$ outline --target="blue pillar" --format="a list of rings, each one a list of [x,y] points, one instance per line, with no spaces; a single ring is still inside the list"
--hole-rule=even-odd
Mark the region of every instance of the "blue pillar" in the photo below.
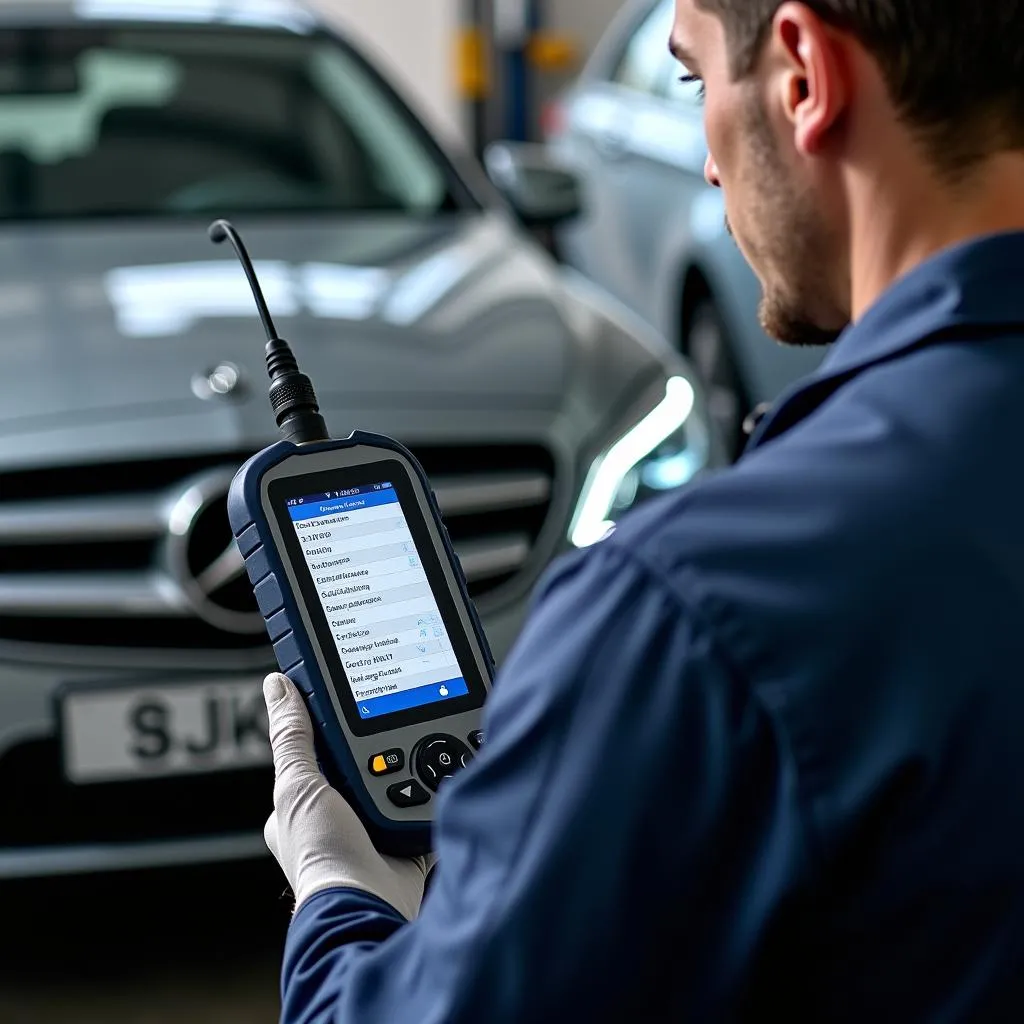
[[[528,56],[528,48],[531,36],[541,27],[540,0],[526,0],[526,18],[522,38],[513,46],[506,50],[504,60],[506,137],[518,141],[528,141],[532,134],[531,118],[533,97],[531,68]]]

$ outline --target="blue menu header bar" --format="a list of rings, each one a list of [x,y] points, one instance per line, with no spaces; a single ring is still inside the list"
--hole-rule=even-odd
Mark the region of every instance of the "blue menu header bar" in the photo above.
[[[361,488],[347,493],[345,497],[327,498],[320,494],[290,501],[288,507],[289,516],[295,522],[393,503],[398,503],[399,499],[393,487],[384,485],[379,489]]]

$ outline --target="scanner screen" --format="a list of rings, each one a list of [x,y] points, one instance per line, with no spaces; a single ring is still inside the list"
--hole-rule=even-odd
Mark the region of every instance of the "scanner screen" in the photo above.
[[[365,720],[466,695],[469,691],[397,493],[391,482],[384,482],[287,500],[288,511],[349,683],[359,717]]]

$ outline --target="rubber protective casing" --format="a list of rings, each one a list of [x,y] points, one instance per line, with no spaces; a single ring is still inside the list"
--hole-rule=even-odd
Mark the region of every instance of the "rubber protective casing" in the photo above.
[[[406,447],[386,436],[356,431],[346,439],[301,444],[281,441],[255,455],[240,468],[231,485],[227,503],[229,522],[242,556],[281,669],[303,693],[314,725],[319,763],[329,783],[345,795],[363,822],[379,851],[400,856],[420,855],[430,850],[430,825],[389,820],[380,813],[365,787],[360,770],[336,718],[326,681],[322,678],[312,644],[302,628],[295,595],[291,591],[279,552],[264,540],[272,536],[262,508],[261,483],[266,472],[288,458],[364,446],[401,455],[412,466],[429,501],[429,505],[490,674],[493,681],[494,663],[479,617],[467,589],[464,573],[442,522],[435,495],[420,464]]]

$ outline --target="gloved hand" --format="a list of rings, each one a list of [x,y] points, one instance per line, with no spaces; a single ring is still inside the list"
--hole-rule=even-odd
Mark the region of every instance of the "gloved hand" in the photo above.
[[[277,672],[266,677],[264,688],[275,769],[274,810],[265,827],[265,839],[293,889],[297,908],[318,891],[335,887],[354,887],[378,896],[410,920],[418,913],[430,864],[426,858],[393,858],[378,853],[358,817],[341,795],[328,784],[318,768],[314,748],[312,725],[299,691],[287,677]]]

